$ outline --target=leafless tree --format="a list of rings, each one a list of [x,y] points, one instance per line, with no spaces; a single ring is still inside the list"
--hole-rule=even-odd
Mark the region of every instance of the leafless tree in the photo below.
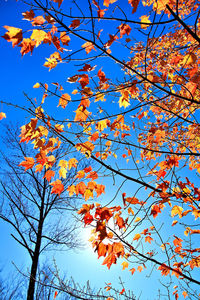
[[[77,235],[78,223],[72,220],[72,216],[69,217],[75,209],[77,199],[69,198],[65,195],[65,190],[60,196],[51,193],[51,187],[48,183],[47,179],[43,177],[45,172],[39,172],[35,173],[32,169],[24,172],[24,168],[18,165],[23,158],[29,156],[30,150],[29,146],[20,144],[18,136],[18,130],[13,128],[7,128],[4,141],[6,142],[6,150],[1,153],[2,164],[1,175],[1,205],[0,218],[12,226],[15,232],[10,235],[23,247],[24,247],[30,256],[31,260],[28,289],[27,294],[27,299],[34,299],[35,287],[35,283],[37,279],[37,273],[40,256],[45,251],[58,249],[66,250],[81,247],[81,242]],[[66,179],[62,181],[66,189],[75,179],[75,171],[71,170],[67,174]],[[60,155],[58,151],[56,155]]]

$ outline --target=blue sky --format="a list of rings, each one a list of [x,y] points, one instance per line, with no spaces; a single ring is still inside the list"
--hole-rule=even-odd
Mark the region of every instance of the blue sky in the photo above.
[[[33,50],[33,55],[25,55],[22,59],[19,47],[12,48],[11,43],[7,43],[4,39],[0,39],[1,69],[1,82],[0,101],[11,102],[20,105],[27,105],[23,92],[34,98],[36,95],[40,95],[39,91],[33,90],[32,87],[37,82],[44,82],[49,83],[59,81],[66,82],[67,77],[73,75],[74,69],[66,65],[62,65],[49,72],[47,68],[43,67],[45,59],[51,52],[46,45]],[[158,278],[160,278],[160,273],[153,272],[149,278],[144,276],[150,274],[151,266],[145,271],[141,273],[136,273],[132,276],[128,270],[122,271],[121,262],[120,260],[117,266],[113,265],[109,271],[106,266],[101,265],[103,259],[97,260],[97,254],[88,246],[85,250],[75,253],[71,251],[67,252],[57,253],[49,252],[48,257],[51,261],[55,257],[58,265],[62,271],[67,273],[68,276],[73,276],[74,280],[83,284],[90,279],[91,286],[95,288],[104,287],[106,282],[111,282],[118,287],[119,275],[125,283],[125,287],[132,290],[137,297],[142,293],[141,299],[147,299],[151,300],[157,292],[158,286]],[[1,239],[2,243],[1,252],[1,262],[8,273],[13,269],[10,261],[14,261],[19,267],[28,266],[29,262],[28,257],[23,250],[10,236],[10,227],[4,224],[0,221],[2,234]],[[27,10],[21,3],[14,0],[4,1],[0,0],[0,36],[4,35],[5,31],[2,26],[7,25],[17,27],[25,27],[27,21],[21,21],[21,13]],[[7,114],[7,119],[2,121],[9,123],[9,119],[22,125],[27,122],[28,118],[27,114],[23,111],[8,107],[1,103],[1,110]],[[102,183],[109,187],[106,191],[106,195],[101,201],[106,201],[114,196],[115,192],[115,188],[109,188],[113,185],[112,179],[107,179],[103,178]],[[103,69],[108,75],[112,76],[121,77],[117,74],[118,66],[111,69],[109,64],[104,64]],[[126,190],[130,192],[136,189],[136,185],[128,184]],[[81,234],[86,242],[88,238],[88,232],[83,230]],[[159,216],[157,222],[163,223],[163,219],[168,213],[160,218]],[[121,1],[125,9],[127,4],[123,1]],[[118,195],[119,203],[121,200],[121,194]],[[171,228],[172,235],[174,228]],[[118,180],[117,184],[122,181]]]

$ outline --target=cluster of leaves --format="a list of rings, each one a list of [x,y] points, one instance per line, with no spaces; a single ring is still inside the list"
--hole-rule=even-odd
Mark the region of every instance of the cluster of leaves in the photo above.
[[[69,144],[77,151],[98,163],[99,169],[86,168],[76,173],[77,182],[68,188],[69,195],[80,195],[86,202],[105,193],[105,186],[96,182],[101,172],[117,181],[122,198],[110,206],[97,203],[83,204],[78,212],[85,224],[94,226],[92,244],[99,257],[105,257],[103,263],[109,268],[120,258],[124,259],[122,269],[130,268],[132,275],[136,269],[141,272],[149,261],[157,265],[162,275],[176,275],[178,284],[174,294],[177,300],[182,286],[181,280],[187,284],[187,291],[182,290],[184,298],[191,293],[189,283],[200,284],[192,275],[193,270],[200,267],[200,248],[196,246],[192,236],[200,233],[200,229],[192,229],[200,215],[199,203],[200,197],[197,180],[193,175],[200,173],[199,135],[200,129],[198,117],[200,89],[199,54],[200,30],[198,1],[152,0],[129,0],[126,6],[123,19],[119,12],[120,0],[89,1],[88,10],[79,8],[82,13],[68,14],[62,10],[65,1],[55,0],[43,3],[33,0],[31,9],[22,14],[32,28],[24,33],[22,29],[5,26],[6,31],[4,38],[15,46],[21,47],[21,55],[32,53],[35,48],[43,44],[53,45],[56,49],[43,65],[51,70],[61,63],[70,63],[72,57],[82,53],[83,66],[68,78],[68,83],[77,85],[71,94],[65,93],[61,83],[51,83],[56,87],[55,91],[46,84],[36,83],[33,88],[39,88],[42,93],[40,104],[30,110],[35,117],[22,127],[21,142],[32,142],[39,153],[34,157],[26,157],[21,164],[26,170],[34,168],[36,172],[46,168],[45,176],[52,187],[52,192],[59,195],[65,190],[62,183],[68,169],[76,168],[78,162],[75,157],[58,161],[52,153],[63,143]],[[58,107],[71,112],[71,119],[52,118],[45,107],[46,99],[53,95],[59,99]],[[105,57],[113,65],[117,65],[118,79],[116,80],[112,73],[99,63]],[[162,235],[158,226],[162,216],[167,217],[166,227],[169,234]],[[128,197],[125,195],[131,193],[120,180],[124,180],[133,184],[136,191]],[[110,27],[109,37],[103,30],[111,21],[114,26]],[[50,170],[56,163],[58,174]],[[137,31],[139,41],[134,38],[133,29]],[[173,229],[177,227],[177,235],[170,235]],[[73,54],[66,54],[72,44]],[[148,14],[138,16],[144,8]],[[140,188],[148,190],[140,194]],[[76,46],[72,43],[78,39]],[[115,202],[115,198],[108,201]]]

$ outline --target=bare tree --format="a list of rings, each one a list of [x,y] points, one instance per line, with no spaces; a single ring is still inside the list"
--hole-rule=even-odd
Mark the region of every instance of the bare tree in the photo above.
[[[27,294],[27,299],[34,299],[35,287],[35,283],[37,279],[37,273],[40,255],[47,250],[55,250],[56,248],[64,250],[76,248],[81,246],[81,242],[78,237],[77,230],[79,226],[77,222],[73,222],[72,217],[69,217],[68,212],[72,213],[76,208],[76,199],[67,197],[64,190],[60,195],[53,194],[47,180],[44,176],[44,172],[39,172],[35,173],[31,169],[24,173],[24,169],[19,165],[23,157],[29,156],[30,150],[29,146],[20,144],[18,136],[18,130],[13,128],[7,128],[5,141],[7,148],[7,153],[1,153],[4,171],[1,177],[1,205],[0,218],[12,226],[15,232],[10,235],[29,253],[31,260],[28,289]],[[72,169],[67,173],[66,178],[63,182],[65,189],[76,180],[74,175],[76,171]],[[57,152],[56,156],[59,156],[59,152]]]

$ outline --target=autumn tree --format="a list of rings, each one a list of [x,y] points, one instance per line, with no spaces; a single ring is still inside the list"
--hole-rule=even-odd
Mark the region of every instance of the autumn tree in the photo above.
[[[82,197],[84,201],[98,197],[106,191],[106,187],[98,182],[100,176],[111,179],[105,180],[105,185],[113,184],[116,189],[116,195],[106,203],[83,204],[78,211],[85,225],[91,225],[95,228],[92,240],[92,244],[99,257],[104,257],[103,264],[109,268],[121,258],[123,270],[127,268],[133,275],[136,271],[141,272],[146,268],[156,268],[161,275],[174,279],[165,284],[167,294],[172,293],[176,299],[181,295],[198,299],[199,287],[198,272],[200,265],[198,237],[200,230],[198,221],[200,214],[199,206],[200,192],[198,183],[200,170],[199,149],[199,40],[199,1],[195,0],[184,1],[180,0],[131,0],[127,1],[115,0],[70,2],[66,0],[27,0],[27,9],[23,14],[23,18],[30,26],[28,31],[23,29],[6,25],[4,38],[14,46],[19,47],[22,56],[39,50],[35,49],[44,45],[52,47],[52,53],[43,64],[53,73],[53,69],[61,67],[65,63],[76,68],[65,83],[65,78],[60,82],[45,83],[38,81],[33,88],[39,88],[37,104],[31,100],[29,112],[34,118],[22,128],[21,142],[33,142],[38,154],[30,159],[29,166],[33,173],[39,164],[44,173],[50,167],[49,155],[54,149],[49,150],[49,138],[39,131],[41,125],[48,133],[91,160],[95,161],[97,167],[77,172],[78,182],[71,184],[68,188],[69,196],[77,195]],[[53,110],[47,101],[54,98],[58,108]],[[56,187],[56,173],[51,191],[60,194]],[[58,173],[64,167],[58,164]],[[68,112],[67,117],[63,114],[62,109]],[[1,112],[1,118],[5,117],[5,113]],[[176,283],[173,291],[172,282]],[[22,161],[25,167],[28,162]],[[68,157],[64,162],[68,165]],[[121,295],[126,292],[122,288]]]
[[[76,159],[71,160],[71,169],[69,166],[69,172],[63,171],[62,175],[64,176],[62,180],[57,179],[56,183],[52,187],[48,184],[55,173],[53,166],[54,160],[60,158],[60,149],[56,151],[56,156],[49,157],[49,162],[52,166],[51,170],[45,169],[43,172],[39,164],[36,174],[32,171],[31,166],[33,162],[29,154],[34,152],[30,145],[21,144],[19,137],[19,129],[14,129],[14,127],[8,127],[5,132],[4,141],[7,148],[7,153],[1,153],[1,167],[3,176],[1,176],[1,207],[0,218],[4,221],[11,225],[14,231],[11,235],[28,253],[31,259],[30,268],[30,274],[27,275],[23,269],[23,273],[28,277],[28,284],[27,299],[36,299],[34,295],[35,291],[35,284],[42,272],[38,273],[39,262],[43,253],[48,250],[65,250],[81,248],[83,242],[78,237],[78,222],[72,219],[71,213],[76,210],[77,202],[77,197],[73,197],[69,198],[66,194],[66,188],[76,181],[75,174],[75,168],[79,168],[76,164]],[[57,146],[57,140],[53,138],[49,138],[49,146],[56,150]],[[40,126],[40,132],[44,132],[45,128]],[[69,152],[69,147],[64,149]],[[43,157],[39,157],[41,163]],[[41,279],[39,284],[43,285]],[[59,163],[62,164],[62,158]],[[25,157],[25,161],[21,160]]]

